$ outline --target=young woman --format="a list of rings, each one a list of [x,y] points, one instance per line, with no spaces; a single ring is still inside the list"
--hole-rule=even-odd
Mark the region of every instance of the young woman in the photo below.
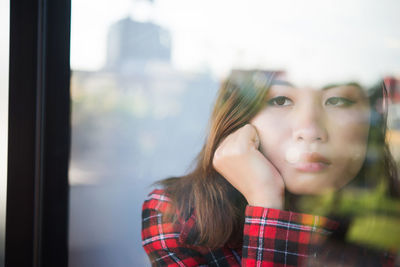
[[[154,190],[144,202],[142,218],[143,227],[142,232],[143,245],[154,266],[294,266],[316,263],[317,254],[323,255],[318,249],[325,239],[341,229],[340,222],[324,217],[302,213],[298,207],[299,196],[328,194],[359,185],[371,187],[384,183],[388,195],[399,195],[395,167],[385,140],[386,124],[386,99],[381,86],[368,92],[355,83],[330,84],[322,88],[297,87],[289,82],[283,74],[256,70],[252,71],[233,71],[221,88],[211,117],[209,134],[193,171],[184,177],[173,177],[160,182],[162,189]],[[392,265],[394,260],[385,254],[376,254],[380,265]]]

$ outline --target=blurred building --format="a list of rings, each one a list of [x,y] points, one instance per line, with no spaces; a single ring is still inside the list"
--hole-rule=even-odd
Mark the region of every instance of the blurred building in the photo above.
[[[388,92],[388,97],[390,98],[389,115],[388,119],[389,127],[394,130],[396,131],[400,131],[400,78],[398,77],[388,76],[384,78],[384,82]]]
[[[389,129],[387,137],[390,149],[397,163],[398,168],[400,168],[400,77],[388,76],[384,78],[384,82],[388,92],[388,97],[391,99],[388,112],[388,123]]]
[[[141,70],[147,62],[155,62],[170,63],[171,57],[171,36],[169,32],[158,25],[148,22],[137,22],[128,17],[112,25],[109,31],[107,41],[107,58],[106,69],[116,71],[127,69],[131,70],[134,69]]]
[[[384,78],[384,82],[387,89],[389,93],[389,97],[391,98],[393,104],[400,104],[400,77],[397,77],[389,76]]]

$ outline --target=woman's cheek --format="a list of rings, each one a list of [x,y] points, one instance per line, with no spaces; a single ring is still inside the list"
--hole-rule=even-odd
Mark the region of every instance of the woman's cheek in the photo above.
[[[345,127],[349,129],[345,132],[347,132],[354,126],[361,125],[368,126],[369,129],[370,117],[370,111],[368,107],[361,106],[363,107],[352,109],[339,109],[329,112],[329,119],[335,124],[341,127]]]
[[[350,116],[347,114],[342,114],[341,120],[337,119],[331,130],[331,141],[334,146],[332,147],[336,150],[335,154],[339,163],[340,161],[343,166],[337,166],[341,169],[348,175],[353,178],[357,175],[366,157],[368,142],[369,126],[369,113],[355,113]]]
[[[261,139],[260,150],[265,157],[273,163],[279,158],[279,155],[282,150],[282,148],[279,142],[279,138],[277,136],[273,136],[269,135],[270,136],[265,136]]]
[[[277,158],[279,153],[283,151],[282,144],[285,140],[285,139],[290,138],[290,132],[289,134],[290,125],[285,124],[283,120],[278,116],[274,116],[274,114],[268,114],[264,113],[257,116],[250,122],[256,129],[260,139],[260,150],[266,158],[272,161]]]
[[[279,173],[283,174],[286,173],[289,169],[288,163],[286,159],[286,153],[288,149],[286,148],[290,147],[291,141],[290,143],[290,138],[285,138],[284,133],[280,135],[276,135],[267,137],[262,142],[262,147],[261,151],[264,156],[275,166]]]
[[[346,169],[350,176],[354,176],[351,178],[354,178],[360,170],[364,161],[366,157],[366,150],[367,152],[366,146],[366,142],[365,144],[361,143],[357,144],[354,144],[348,152],[347,151],[348,156],[343,158],[348,160],[344,163],[348,166],[347,167]]]
[[[368,109],[364,108],[352,110],[340,110],[336,113],[330,114],[333,115],[329,117],[329,133],[330,139],[338,139],[342,142],[347,146],[352,146],[352,144],[362,144],[366,146],[366,142],[367,142],[370,124],[370,113]]]

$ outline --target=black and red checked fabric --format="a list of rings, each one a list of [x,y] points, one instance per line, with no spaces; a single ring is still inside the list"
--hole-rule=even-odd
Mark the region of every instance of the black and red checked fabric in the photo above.
[[[180,218],[175,222],[165,214],[172,209],[171,200],[163,190],[156,189],[149,194],[143,205],[142,216],[142,244],[151,261],[153,266],[274,266],[300,266],[310,257],[314,257],[314,245],[324,240],[333,231],[338,228],[338,223],[323,217],[280,210],[251,206],[247,206],[245,212],[245,221],[243,237],[243,244],[239,247],[234,248],[227,245],[217,249],[210,249],[206,247],[189,245],[187,241],[194,227],[196,218],[194,213],[187,219]]]

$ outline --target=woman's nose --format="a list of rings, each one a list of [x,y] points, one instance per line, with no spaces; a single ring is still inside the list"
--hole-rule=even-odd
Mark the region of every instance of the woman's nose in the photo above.
[[[307,106],[295,112],[294,124],[293,129],[293,137],[294,141],[299,142],[309,143],[320,142],[322,143],[328,141],[328,134],[325,126],[326,122],[324,120],[323,111],[317,107]]]

